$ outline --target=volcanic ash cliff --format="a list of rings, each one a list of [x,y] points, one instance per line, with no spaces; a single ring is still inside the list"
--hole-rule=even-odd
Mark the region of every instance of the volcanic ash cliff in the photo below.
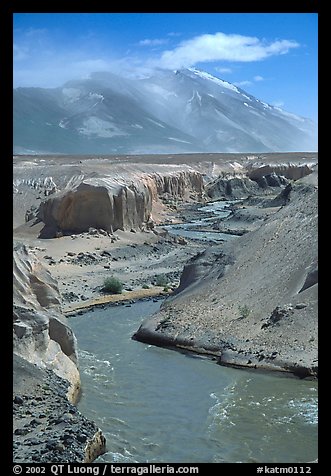
[[[183,198],[191,192],[202,194],[203,188],[203,182],[202,175],[194,171],[178,171],[180,172],[145,174],[125,177],[125,181],[116,179],[116,177],[102,177],[86,178],[78,184],[68,184],[65,189],[52,195],[39,206],[38,219],[45,224],[40,236],[42,238],[51,238],[57,236],[58,232],[66,234],[85,232],[91,227],[112,232],[119,229],[124,230],[137,229],[141,227],[152,219],[153,206],[160,196],[167,194],[173,197]]]
[[[77,362],[77,351],[76,338],[61,313],[60,298],[57,283],[36,257],[31,254],[24,245],[18,243],[14,246],[13,279],[13,333],[14,365],[13,369],[14,383],[13,391],[14,439],[14,460],[25,462],[50,462],[55,461],[64,462],[91,461],[105,451],[105,439],[96,425],[82,416],[73,403],[77,400],[80,389],[80,378]]]
[[[29,361],[45,368],[50,368],[57,374],[70,382],[70,398],[74,401],[80,386],[80,379],[77,367],[77,352],[76,339],[61,313],[60,297],[56,282],[52,276],[34,256],[28,252],[26,246],[18,244],[14,247],[13,276],[13,287],[14,309],[13,315],[14,345],[14,352]]]

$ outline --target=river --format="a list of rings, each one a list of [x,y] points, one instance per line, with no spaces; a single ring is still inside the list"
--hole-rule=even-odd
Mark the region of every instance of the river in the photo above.
[[[209,204],[198,207],[196,210],[197,217],[184,223],[164,225],[163,228],[167,230],[170,235],[175,235],[205,243],[220,243],[238,237],[236,234],[224,233],[217,231],[210,231],[214,228],[211,228],[216,219],[223,219],[228,217],[231,213],[230,207],[232,204],[240,202],[240,200],[227,200],[225,201],[220,201],[210,202]]]
[[[79,406],[80,411],[95,422],[103,431],[107,439],[107,452],[95,462],[182,463],[226,462],[301,463],[317,459],[317,382],[264,373],[257,371],[241,370],[219,366],[212,360],[192,356],[171,350],[144,344],[131,339],[143,319],[158,310],[160,302],[143,301],[130,305],[111,306],[105,309],[95,309],[70,319],[70,324],[78,339],[79,359],[83,391]]]

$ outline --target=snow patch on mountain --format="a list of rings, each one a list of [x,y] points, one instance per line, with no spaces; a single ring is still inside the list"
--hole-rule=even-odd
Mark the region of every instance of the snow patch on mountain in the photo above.
[[[251,98],[245,94],[243,93],[240,94],[246,99],[252,102],[253,101],[252,98]]]
[[[79,133],[89,136],[93,136],[94,135],[98,137],[107,138],[118,136],[129,135],[120,129],[113,123],[109,121],[104,120],[94,116],[92,116],[83,121],[83,126],[77,129]]]
[[[240,92],[237,87],[230,83],[215,77],[212,75],[206,72],[198,70],[194,68],[188,68],[188,70],[201,77],[201,78],[209,80],[223,87],[231,90],[236,92],[240,94]]]
[[[90,92],[89,95],[90,98],[95,99],[100,99],[101,103],[104,99],[104,96],[101,94],[96,93],[92,92]]]
[[[304,118],[298,116],[292,113],[288,112],[285,111],[278,107],[273,107],[282,114],[286,116],[296,120],[296,121],[303,122],[305,121]]]
[[[136,79],[122,78],[114,74],[102,73],[93,74],[89,79],[69,81],[60,89],[19,88],[14,91],[14,151],[31,150],[40,153],[46,149],[56,153],[92,153],[104,154],[121,153],[179,153],[202,152],[233,152],[256,153],[274,151],[287,152],[301,150],[312,151],[317,150],[317,127],[312,121],[272,106],[256,98],[230,83],[203,71],[193,68],[176,71],[155,70],[153,76]]]
[[[202,101],[201,95],[197,92],[199,91],[194,90],[192,96],[188,101],[188,103],[192,103],[192,100],[193,102],[196,97],[198,101],[201,106],[201,99]]]
[[[150,118],[147,118],[149,121],[155,124],[160,127],[164,128],[166,127],[162,124]]]
[[[190,142],[188,141],[183,140],[176,138],[172,137],[168,137],[168,139],[174,141],[183,143],[187,143],[190,144]]]
[[[67,127],[68,122],[64,119],[62,119],[58,124],[59,127],[63,129],[66,129]]]
[[[266,103],[258,99],[255,100],[258,102],[266,109],[272,110],[273,108],[273,107]]]

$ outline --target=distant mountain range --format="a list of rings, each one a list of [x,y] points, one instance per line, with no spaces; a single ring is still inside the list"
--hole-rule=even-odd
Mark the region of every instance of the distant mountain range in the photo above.
[[[209,152],[270,152],[317,151],[317,125],[311,120],[286,112],[279,108],[269,105],[230,83],[197,69],[185,69],[177,71],[158,70],[153,76],[142,79],[128,79],[109,73],[92,73],[89,79],[69,81],[62,87],[52,89],[36,88],[18,88],[14,90],[14,153],[121,154]]]

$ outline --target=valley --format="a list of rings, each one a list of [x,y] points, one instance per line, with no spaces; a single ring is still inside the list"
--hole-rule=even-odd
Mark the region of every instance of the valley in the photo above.
[[[139,300],[162,302],[160,309],[139,323],[130,337],[139,345],[150,344],[208,357],[222,366],[268,371],[314,380],[318,376],[317,345],[317,153],[241,154],[202,154],[123,156],[14,156],[14,353],[39,368],[52,370],[69,384],[68,393],[72,402],[77,401],[81,386],[78,342],[69,326],[73,315],[77,326],[84,313],[98,310],[112,314],[117,309],[134,306]],[[23,433],[17,432],[17,452],[24,449],[26,458],[47,458],[47,449],[41,436],[37,447],[29,446]],[[117,295],[103,292],[103,282],[111,275],[123,282],[123,293]],[[62,461],[73,461],[77,457],[66,452],[66,424],[58,435],[64,448]],[[105,451],[105,442],[99,439],[99,447],[93,451],[94,458]],[[193,235],[181,234],[181,226],[192,231]],[[61,449],[51,448],[60,459]]]

